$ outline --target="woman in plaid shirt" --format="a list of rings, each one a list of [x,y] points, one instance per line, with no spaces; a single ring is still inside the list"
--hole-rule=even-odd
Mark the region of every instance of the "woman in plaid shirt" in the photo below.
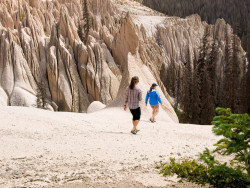
[[[128,104],[130,111],[133,116],[133,120],[132,121],[133,125],[133,129],[131,131],[132,134],[136,134],[139,130],[138,131],[137,126],[139,123],[141,114],[140,103],[141,99],[142,101],[142,93],[138,86],[136,85],[139,83],[139,79],[136,75],[135,77],[132,77],[131,82],[129,86],[126,90],[125,97],[124,109],[126,112],[127,107],[127,103]]]

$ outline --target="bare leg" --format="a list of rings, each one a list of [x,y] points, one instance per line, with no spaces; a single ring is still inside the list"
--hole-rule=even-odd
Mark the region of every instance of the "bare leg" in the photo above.
[[[133,129],[131,129],[135,131],[136,129],[136,121],[134,120],[132,120],[133,125]]]
[[[139,120],[132,120],[133,126],[133,130],[136,131],[137,129],[138,123],[139,125]]]
[[[159,112],[159,108],[156,108],[155,111],[155,116],[153,117],[156,117],[157,116]]]
[[[139,120],[136,120],[135,123],[135,130],[137,130],[137,127],[139,123]]]
[[[154,108],[153,107],[152,119],[155,120],[156,113],[156,109]]]
[[[154,120],[154,108],[152,108],[152,120]]]

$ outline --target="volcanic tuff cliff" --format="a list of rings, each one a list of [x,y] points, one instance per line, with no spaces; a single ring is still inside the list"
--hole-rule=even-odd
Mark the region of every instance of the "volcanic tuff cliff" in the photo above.
[[[49,108],[62,111],[85,112],[91,102],[97,100],[107,105],[118,106],[122,104],[125,89],[131,77],[137,74],[140,78],[140,86],[144,93],[153,81],[160,85],[159,91],[163,98],[165,110],[173,121],[178,122],[178,119],[172,107],[168,101],[172,102],[166,90],[167,84],[165,80],[166,76],[164,71],[172,60],[181,65],[185,61],[187,49],[198,52],[206,25],[197,14],[183,19],[175,17],[168,17],[160,14],[133,1],[103,0],[89,0],[91,27],[88,46],[84,46],[77,33],[78,19],[83,16],[79,0],[68,1],[64,0],[1,0],[0,5],[0,105],[23,106],[36,106],[36,97],[41,85],[46,89],[46,93],[50,104]],[[232,29],[222,20],[218,20],[215,26],[210,26],[211,33],[216,32],[220,38],[221,44],[220,48],[222,56],[224,52],[223,47],[224,36],[219,32],[227,28],[230,33]],[[241,49],[241,54],[246,53]]]

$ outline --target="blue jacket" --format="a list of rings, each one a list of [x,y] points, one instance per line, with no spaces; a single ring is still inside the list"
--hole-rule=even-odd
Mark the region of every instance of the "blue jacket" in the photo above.
[[[152,92],[147,91],[147,93],[145,101],[146,105],[148,102],[148,98],[149,100],[149,104],[152,105],[157,105],[158,103],[162,103],[159,93],[157,90],[153,90]]]

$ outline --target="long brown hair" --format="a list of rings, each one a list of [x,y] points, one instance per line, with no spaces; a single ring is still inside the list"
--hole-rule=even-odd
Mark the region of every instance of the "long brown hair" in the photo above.
[[[151,85],[149,93],[151,93],[154,87],[152,86]]]
[[[137,76],[133,76],[135,77],[132,77],[129,87],[130,89],[134,89],[136,83],[139,82],[139,78]]]

